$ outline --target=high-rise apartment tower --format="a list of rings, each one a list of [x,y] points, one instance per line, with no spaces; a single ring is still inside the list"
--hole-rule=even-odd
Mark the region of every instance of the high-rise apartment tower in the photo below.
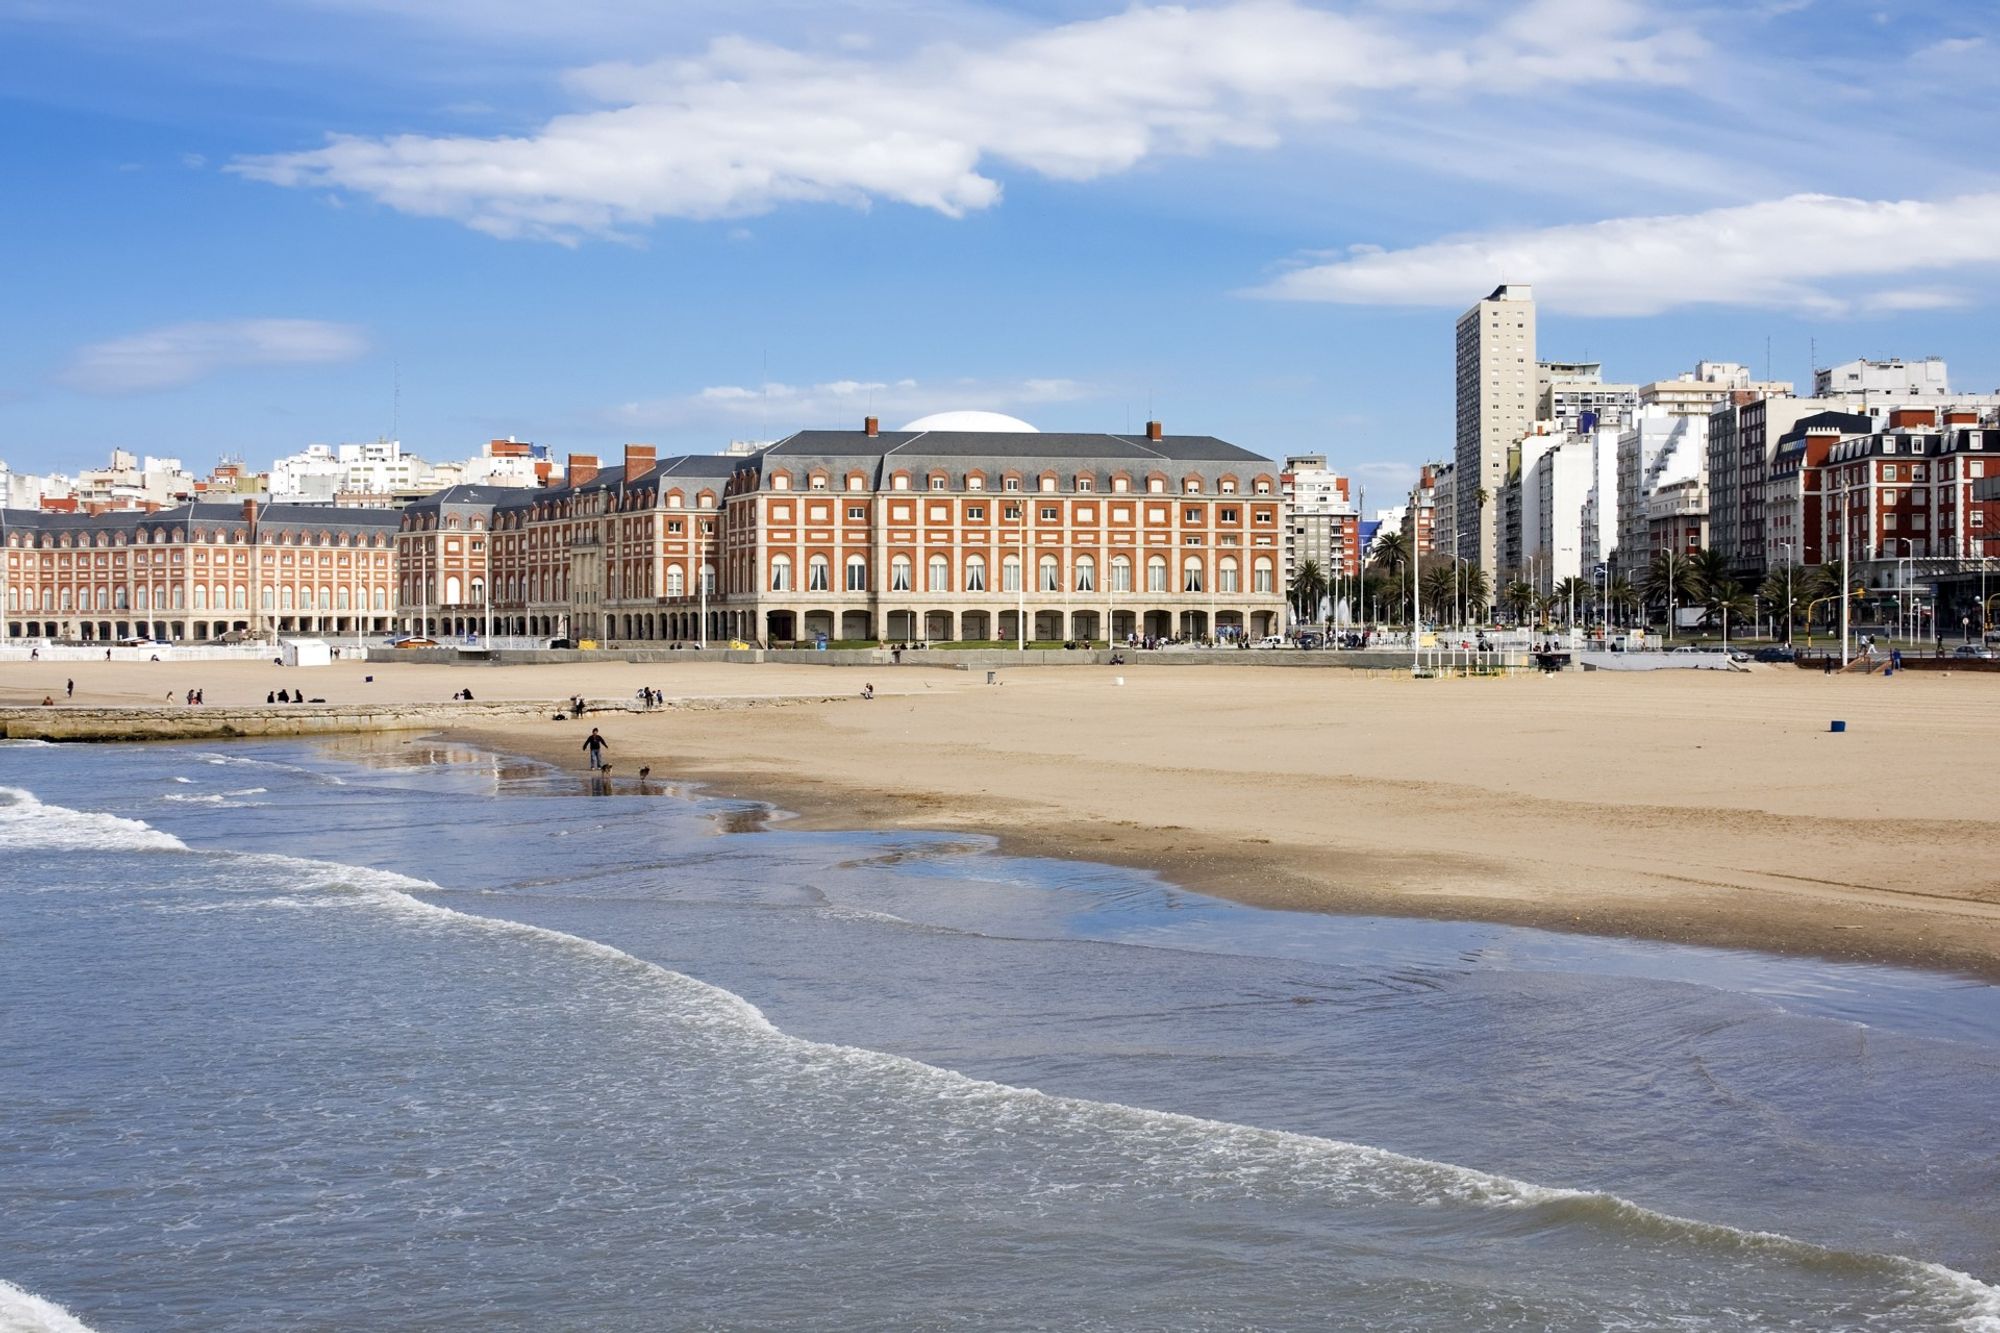
[[[1508,474],[1510,448],[1533,426],[1537,407],[1536,313],[1530,286],[1510,283],[1499,287],[1459,318],[1456,342],[1456,529],[1459,556],[1478,564],[1497,587],[1498,502]]]

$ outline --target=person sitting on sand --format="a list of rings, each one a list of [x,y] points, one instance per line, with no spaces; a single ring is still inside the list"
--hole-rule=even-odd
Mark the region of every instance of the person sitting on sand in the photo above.
[[[865,683],[860,693],[861,698],[867,700],[872,700],[875,696],[874,688],[872,683]]]
[[[42,703],[46,707],[54,706],[54,701],[52,696],[46,695]]]

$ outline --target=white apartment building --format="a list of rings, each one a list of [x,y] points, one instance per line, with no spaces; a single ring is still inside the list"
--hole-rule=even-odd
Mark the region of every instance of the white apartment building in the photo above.
[[[62,474],[35,474],[11,471],[4,462],[0,462],[0,509],[39,509],[44,498],[55,499],[67,498],[74,493],[70,479]]]
[[[1640,408],[1658,407],[1675,416],[1707,416],[1718,406],[1740,400],[1739,394],[1758,398],[1790,396],[1794,386],[1789,381],[1755,381],[1747,368],[1735,363],[1702,361],[1694,369],[1669,380],[1656,381],[1639,388],[1637,401]]]
[[[1289,589],[1299,566],[1310,559],[1331,579],[1352,577],[1359,573],[1358,528],[1359,511],[1350,492],[1350,481],[1329,469],[1324,454],[1288,456],[1279,482],[1285,507],[1281,512],[1283,524],[1283,585]]]
[[[1457,555],[1480,566],[1497,585],[1500,550],[1499,498],[1508,481],[1510,447],[1534,426],[1537,409],[1536,311],[1531,286],[1510,283],[1497,288],[1461,316],[1456,326],[1456,507]]]
[[[140,457],[127,450],[114,449],[108,467],[83,470],[77,473],[72,492],[81,505],[125,509],[167,506],[193,495],[196,479],[184,470],[179,459]]]
[[[1862,358],[1814,371],[1814,396],[1823,398],[1838,395],[1861,395],[1864,407],[1868,398],[1932,400],[1951,396],[1947,366],[1944,358],[1932,357],[1912,364],[1897,357],[1879,361]]]
[[[1539,362],[1538,367],[1538,419],[1555,423],[1558,432],[1565,434],[1584,429],[1586,416],[1597,426],[1626,424],[1637,407],[1639,385],[1604,382],[1600,362]]]
[[[338,497],[424,493],[464,484],[531,487],[543,484],[547,470],[545,450],[511,439],[489,442],[477,457],[434,465],[416,454],[405,452],[399,441],[389,440],[338,445],[312,444],[301,452],[274,460],[270,472],[270,492],[275,501],[298,503],[332,503]]]
[[[1585,504],[1595,480],[1596,433],[1590,435],[1530,436],[1523,440],[1522,468],[1519,485],[1522,525],[1519,574],[1540,593],[1547,594],[1564,579],[1581,576],[1585,568],[1583,521]]]
[[[1689,415],[1675,412],[1670,406],[1658,402],[1642,407],[1631,425],[1620,434],[1617,449],[1617,491],[1620,522],[1617,544],[1619,565],[1627,569],[1638,569],[1652,557],[1648,525],[1649,501],[1662,489],[1691,479],[1707,486],[1709,414]]]

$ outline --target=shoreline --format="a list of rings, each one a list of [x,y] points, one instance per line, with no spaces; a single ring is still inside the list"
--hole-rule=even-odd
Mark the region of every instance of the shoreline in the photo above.
[[[211,706],[259,711],[269,689],[303,681],[350,711],[369,704],[428,719],[412,729],[581,770],[580,730],[602,726],[620,785],[639,768],[794,813],[795,828],[936,830],[993,836],[1007,852],[1143,868],[1196,892],[1267,909],[1459,920],[1943,970],[2000,983],[2000,815],[1983,796],[2000,742],[2000,699],[1989,676],[1902,673],[1892,680],[1795,672],[1584,673],[1499,680],[1417,681],[1344,672],[1235,671],[1227,667],[1007,668],[997,688],[975,673],[767,664],[550,664],[468,672],[400,662],[302,672],[249,662],[204,668],[89,663],[0,671],[0,706],[30,703],[75,674],[77,708],[158,708],[164,684],[205,686]],[[579,725],[536,716],[574,692],[601,703]],[[650,713],[626,710],[641,685],[664,690],[668,705]],[[469,682],[492,711],[454,708],[449,696]]]
[[[2000,986],[2000,956],[1909,924],[1881,939],[1869,935],[1882,913],[1928,909],[1923,902],[1875,904],[1828,913],[1818,895],[1801,894],[1797,904],[1820,911],[1816,917],[1772,903],[1763,913],[1716,913],[1711,904],[1689,904],[1649,911],[1618,905],[1555,904],[1463,889],[1372,888],[1300,870],[1300,858],[1325,852],[1250,838],[1217,847],[1148,849],[1145,840],[1186,829],[1040,821],[1025,823],[1001,813],[984,819],[942,810],[912,816],[913,793],[816,782],[803,777],[665,761],[650,777],[691,785],[708,798],[756,803],[777,812],[771,830],[846,832],[921,831],[989,836],[1005,855],[1104,864],[1154,873],[1176,887],[1248,908],[1321,914],[1486,923],[1572,934],[1947,972]],[[1377,873],[1437,879],[1439,870],[1451,871],[1463,885],[1492,869],[1478,861],[1363,851],[1339,853],[1346,875]],[[520,744],[518,738],[478,728],[456,727],[436,733],[442,739],[570,770],[565,758],[541,746]],[[1661,886],[1704,883],[1687,877],[1655,876]]]

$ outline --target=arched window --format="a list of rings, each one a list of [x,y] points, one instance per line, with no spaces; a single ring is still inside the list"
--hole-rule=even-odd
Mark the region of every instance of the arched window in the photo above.
[[[238,584],[232,588],[232,607],[237,610],[247,610],[249,606],[248,591],[246,585]]]
[[[950,587],[949,562],[944,555],[934,555],[928,560],[927,587],[929,591],[948,591]]]
[[[1039,575],[1038,586],[1041,591],[1061,591],[1061,582],[1060,563],[1054,555],[1043,555],[1038,562]]]
[[[207,606],[207,588],[203,585],[195,585],[193,592],[193,610],[205,610]]]
[[[678,564],[672,564],[667,567],[666,574],[666,595],[670,597],[679,597],[684,595],[684,571],[682,566]]]
[[[1156,555],[1149,558],[1147,564],[1147,592],[1165,593],[1168,589],[1167,578],[1167,563],[1164,557]]]
[[[458,576],[452,575],[445,578],[443,604],[450,605],[458,605],[461,601],[462,584]]]
[[[373,609],[377,611],[387,611],[387,591],[378,587],[374,592],[373,603]]]
[[[1218,562],[1217,589],[1219,593],[1230,594],[1239,592],[1239,574],[1237,560],[1232,557],[1224,557]]]
[[[1127,593],[1132,592],[1132,567],[1130,558],[1122,554],[1112,557],[1110,568],[1110,590],[1114,592]]]
[[[1096,574],[1094,559],[1088,555],[1079,555],[1075,562],[1075,590],[1079,592],[1094,592],[1096,588]]]
[[[965,590],[969,592],[987,592],[986,567],[986,559],[980,555],[974,554],[966,557],[965,564]]]
[[[1274,574],[1272,562],[1268,557],[1258,557],[1253,568],[1253,591],[1262,594],[1274,593]]]
[[[830,590],[830,562],[825,556],[816,555],[810,558],[808,565],[808,587],[810,591],[823,592]]]
[[[846,560],[846,590],[850,592],[865,592],[868,586],[867,579],[867,567],[865,558],[855,554]]]
[[[892,558],[892,568],[891,591],[910,592],[912,585],[912,561],[908,556],[898,555]]]
[[[350,592],[347,586],[343,585],[336,588],[336,610],[350,610]],[[479,600],[479,585],[475,581],[474,588],[474,601]]]
[[[1183,579],[1183,593],[1200,593],[1204,591],[1203,565],[1200,558],[1195,556],[1187,556],[1184,562]]]
[[[790,591],[792,587],[792,563],[789,555],[779,554],[771,557],[770,576],[770,587],[772,591]]]
[[[275,593],[273,589],[267,587],[262,590],[261,599],[262,610],[267,612],[275,609]]]
[[[1003,558],[1002,583],[1002,590],[1008,592],[1019,592],[1022,587],[1022,569],[1020,557],[1010,554]]]

